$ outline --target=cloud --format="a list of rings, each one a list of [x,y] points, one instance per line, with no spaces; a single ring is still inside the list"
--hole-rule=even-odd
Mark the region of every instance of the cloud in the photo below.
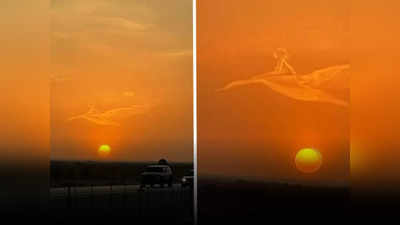
[[[132,91],[126,91],[122,93],[124,94],[123,95],[127,97],[132,97],[136,94]]]
[[[349,89],[349,85],[346,81],[348,80],[350,66],[347,64],[334,66],[314,71],[308,74],[295,74],[294,70],[285,59],[275,57],[279,59],[274,71],[267,73],[258,75],[246,80],[240,80],[234,81],[217,90],[219,92],[226,91],[239,86],[254,84],[261,84],[280,94],[296,100],[314,102],[321,102],[334,104],[340,106],[346,107],[350,104],[345,100],[341,99],[332,94],[330,91],[334,89],[339,90]],[[288,67],[290,69],[285,69],[284,67]]]
[[[97,50],[101,53],[112,52],[116,58],[123,52],[128,52],[129,55],[136,55],[139,53],[156,53],[162,50],[184,49],[192,45],[191,37],[192,29],[191,10],[181,10],[184,6],[190,9],[191,3],[185,0],[172,3],[161,1],[122,1],[88,0],[82,1],[74,0],[69,1],[61,1],[53,4],[52,9],[52,27],[53,38],[75,40],[78,52],[80,47],[84,49]],[[173,52],[176,56],[187,55],[188,52]],[[55,44],[65,44],[63,42]]]
[[[328,92],[305,85],[299,84],[295,76],[291,75],[286,75],[284,76],[271,78],[259,79],[254,79],[235,81],[230,83],[217,91],[226,91],[235,87],[252,84],[262,84],[274,91],[281,94],[293,99],[302,101],[319,102],[324,102],[346,107],[347,107],[349,103],[336,97]]]
[[[50,82],[53,83],[61,83],[63,82],[73,80],[69,77],[60,75],[51,74],[53,75],[50,75]]]
[[[183,56],[188,56],[192,57],[193,53],[192,49],[181,49],[183,50],[172,51],[168,51],[164,53],[165,55],[170,56],[180,57]]]
[[[120,17],[93,17],[95,18],[91,18],[94,23],[100,24],[113,28],[128,30],[135,31],[143,31],[147,30],[153,26],[155,26],[151,24],[147,24],[141,23],[135,21]]]
[[[135,115],[144,114],[148,112],[151,107],[148,105],[133,105],[125,107],[114,108],[109,110],[104,111],[100,111],[96,109],[94,105],[90,105],[88,112],[75,116],[68,118],[67,121],[82,120],[86,120],[90,122],[98,125],[109,126],[121,126],[121,122],[125,119],[131,117]]]

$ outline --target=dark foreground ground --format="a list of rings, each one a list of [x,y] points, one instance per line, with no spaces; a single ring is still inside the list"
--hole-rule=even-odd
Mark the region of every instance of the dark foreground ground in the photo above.
[[[87,222],[98,224],[176,224],[189,225],[194,224],[193,219],[193,193],[192,189],[186,188],[182,188],[178,185],[168,188],[148,188],[140,191],[136,185],[130,186],[115,186],[112,191],[107,187],[98,187],[92,192],[81,187],[76,190],[71,190],[73,196],[69,199],[60,189],[53,191],[51,198],[51,202],[50,215],[55,224],[83,224]]]
[[[100,224],[131,224],[194,224],[193,217],[193,189],[181,187],[180,182],[185,173],[193,168],[193,163],[181,163],[169,162],[174,174],[174,183],[172,187],[161,187],[157,185],[152,188],[140,189],[140,175],[147,165],[157,164],[157,162],[108,162],[86,161],[54,161],[50,162],[50,177],[49,214],[54,224],[85,224],[89,223]]]
[[[319,187],[295,185],[290,185],[282,183],[271,183],[247,181],[236,181],[233,179],[228,180],[217,178],[210,178],[200,177],[198,183],[198,224],[202,225],[209,224],[285,224],[289,222],[297,224],[336,224],[341,223],[345,224],[351,222],[358,224],[364,223],[383,224],[389,222],[392,224],[400,224],[400,219],[399,215],[400,209],[400,190],[379,192],[354,190],[347,187]]]
[[[206,178],[199,180],[198,191],[198,199],[199,224],[202,225],[217,222],[222,222],[228,224],[271,224],[272,220],[280,220],[281,222],[297,218],[301,220],[310,220],[319,215],[330,216],[335,215],[335,217],[348,215],[350,206],[350,191],[348,188],[312,187],[274,183],[253,182],[228,180]]]
[[[399,190],[380,192],[353,190],[349,188],[310,187],[284,184],[214,179],[199,176],[198,186],[198,224],[243,224],[247,225],[256,224],[285,224],[289,221],[298,224],[347,224],[351,222],[370,224],[399,224],[400,200]],[[193,218],[188,207],[193,199],[189,197],[186,204],[183,196],[192,196],[190,189],[182,190],[176,185],[172,188],[146,190],[146,192],[137,192],[135,185],[128,185],[125,194],[123,186],[113,186],[112,194],[108,191],[108,187],[96,187],[92,196],[88,194],[88,187],[78,187],[76,195],[82,197],[69,202],[63,197],[65,192],[61,189],[53,189],[55,194],[52,199],[47,185],[44,192],[29,183],[22,183],[20,178],[22,173],[11,176],[7,181],[15,181],[14,189],[1,192],[0,211],[1,222],[10,221],[15,224],[30,224],[34,223],[47,224],[176,224],[193,224]],[[24,187],[21,191],[18,187]],[[140,212],[140,208],[146,209]]]

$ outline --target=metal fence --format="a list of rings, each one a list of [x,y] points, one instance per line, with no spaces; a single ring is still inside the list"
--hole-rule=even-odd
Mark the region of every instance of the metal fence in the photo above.
[[[139,185],[119,185],[97,186],[69,186],[57,188],[51,188],[50,195],[51,207],[54,212],[69,210],[93,209],[98,210],[102,209],[111,211],[121,209],[128,211],[131,216],[162,216],[166,215],[171,216],[180,216],[186,218],[193,218],[193,190],[189,188],[182,188],[176,184],[169,188],[156,187],[144,189],[140,189]]]

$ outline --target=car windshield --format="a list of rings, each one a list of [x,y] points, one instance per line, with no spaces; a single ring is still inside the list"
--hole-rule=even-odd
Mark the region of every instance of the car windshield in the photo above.
[[[161,167],[147,167],[145,171],[148,172],[163,172],[163,168]]]

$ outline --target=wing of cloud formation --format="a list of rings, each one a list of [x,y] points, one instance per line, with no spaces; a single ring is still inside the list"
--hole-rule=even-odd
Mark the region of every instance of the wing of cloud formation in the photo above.
[[[255,76],[249,79],[233,81],[217,91],[226,91],[234,88],[240,86],[255,84],[262,84],[274,91],[293,99],[302,101],[319,102],[329,103],[346,107],[349,103],[345,100],[335,96],[333,93],[336,91],[341,91],[349,89],[349,70],[350,66],[347,64],[334,66],[314,71],[308,74],[296,74],[291,66],[287,63],[286,58],[278,60],[277,66],[274,71],[267,73]],[[288,69],[284,69],[284,65],[288,67],[290,72],[287,73]]]
[[[91,105],[89,110],[86,113],[71,117],[66,121],[69,121],[81,119],[86,120],[93,123],[98,125],[109,126],[121,126],[121,121],[134,115],[143,114],[148,112],[151,106],[147,105],[133,105],[126,107],[121,107],[108,110],[104,111],[100,111],[96,109],[94,105]]]

